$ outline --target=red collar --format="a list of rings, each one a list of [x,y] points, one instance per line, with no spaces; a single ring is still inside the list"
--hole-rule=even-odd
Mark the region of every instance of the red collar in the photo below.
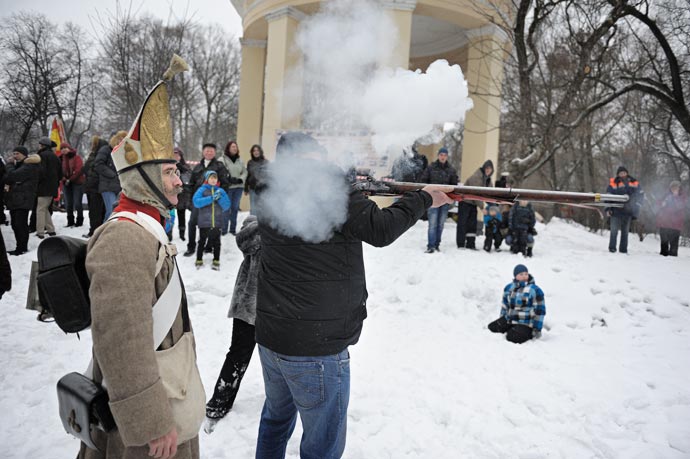
[[[114,210],[114,212],[125,211],[136,213],[137,211],[142,212],[148,215],[161,223],[162,226],[165,226],[164,219],[160,214],[158,210],[152,206],[135,201],[129,198],[122,193],[121,192],[118,206]]]

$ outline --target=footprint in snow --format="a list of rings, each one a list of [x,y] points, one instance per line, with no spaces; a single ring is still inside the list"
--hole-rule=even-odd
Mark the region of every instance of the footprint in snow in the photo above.
[[[597,295],[603,292],[602,291],[602,290],[593,287],[591,288],[590,289],[591,293],[596,296]]]
[[[552,271],[556,273],[560,273],[562,270],[561,268],[557,267],[552,267]]]

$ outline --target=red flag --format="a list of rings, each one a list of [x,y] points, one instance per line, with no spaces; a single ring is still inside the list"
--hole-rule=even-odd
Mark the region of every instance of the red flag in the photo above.
[[[53,119],[50,135],[50,139],[57,144],[56,152],[59,157],[61,154],[61,144],[67,142],[65,134],[64,127],[62,120],[60,116],[55,116],[54,121]]]

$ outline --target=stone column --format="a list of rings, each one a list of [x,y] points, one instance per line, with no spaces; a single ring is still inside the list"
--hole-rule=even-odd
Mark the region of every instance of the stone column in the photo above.
[[[486,160],[491,159],[495,167],[493,179],[497,176],[498,164],[499,126],[500,119],[501,91],[503,73],[503,62],[506,55],[506,45],[508,38],[498,27],[492,25],[468,31],[467,35],[469,39],[467,64],[465,70],[470,96],[474,103],[473,109],[468,112],[465,120],[461,178],[463,182],[479,168]]]
[[[271,12],[265,16],[268,23],[268,34],[266,58],[266,70],[264,112],[262,134],[262,144],[267,158],[273,159],[275,155],[276,131],[282,129],[297,129],[301,127],[301,119],[302,103],[301,99],[302,85],[301,71],[302,67],[302,56],[295,43],[295,38],[300,20],[305,17],[304,13],[293,7],[287,6]]]
[[[249,159],[249,150],[252,145],[261,142],[262,117],[263,109],[264,83],[267,40],[241,39],[242,53],[242,62],[240,74],[240,86],[238,116],[237,141],[245,161]]]
[[[387,10],[387,13],[397,28],[398,34],[398,39],[392,54],[385,65],[398,68],[409,69],[411,38],[411,32],[413,11],[416,8],[417,0],[389,0],[382,3]]]

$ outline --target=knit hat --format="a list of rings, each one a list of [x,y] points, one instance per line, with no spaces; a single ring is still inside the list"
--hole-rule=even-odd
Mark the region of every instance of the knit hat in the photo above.
[[[202,147],[202,150],[208,147],[215,149],[217,149],[217,147],[215,143],[207,142],[208,143],[204,143]]]
[[[276,156],[293,155],[299,156],[308,153],[320,153],[324,156],[327,152],[326,149],[315,139],[311,135],[300,132],[287,132],[281,136],[277,144],[276,151]]]
[[[66,142],[62,142],[60,145],[60,150],[65,149],[72,150],[72,146],[68,143]]]
[[[218,179],[218,174],[216,171],[212,170],[209,170],[205,172],[204,177],[204,183],[207,183],[209,179],[212,176],[216,176]]]
[[[438,150],[438,154],[445,154],[447,155],[449,153],[447,148],[446,147],[442,147]]]
[[[25,156],[29,156],[29,152],[27,148],[23,146],[18,146],[13,149],[13,152],[18,152]]]
[[[48,137],[41,137],[38,142],[39,144],[40,145],[48,147],[52,147],[54,142]]]
[[[516,265],[513,272],[515,278],[518,274],[525,272],[528,272],[528,268],[524,265],[523,264],[519,264],[517,265]]]
[[[629,173],[627,169],[623,166],[619,166],[617,170],[616,175],[621,174],[619,173],[624,172]]]

